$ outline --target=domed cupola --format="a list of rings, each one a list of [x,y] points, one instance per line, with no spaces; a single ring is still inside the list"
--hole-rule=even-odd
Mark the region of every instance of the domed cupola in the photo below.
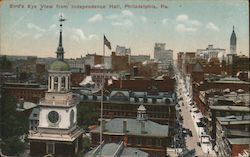
[[[69,64],[65,61],[64,60],[64,50],[62,42],[62,22],[66,20],[61,16],[59,20],[60,22],[60,27],[59,44],[56,52],[57,56],[57,59],[51,63],[49,68],[48,87],[48,91],[51,92],[66,92],[70,91],[70,77],[71,73]]]

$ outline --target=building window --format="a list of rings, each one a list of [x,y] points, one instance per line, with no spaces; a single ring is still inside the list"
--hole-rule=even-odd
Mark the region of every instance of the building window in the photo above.
[[[46,153],[49,154],[55,154],[55,143],[47,143],[46,148]]]
[[[141,138],[137,138],[137,143],[138,145],[142,145],[142,139]]]
[[[147,139],[147,145],[149,146],[153,145],[152,139]]]
[[[156,146],[161,146],[161,139],[156,139]]]

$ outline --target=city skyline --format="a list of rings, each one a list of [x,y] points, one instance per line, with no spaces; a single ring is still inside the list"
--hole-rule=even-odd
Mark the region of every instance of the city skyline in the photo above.
[[[166,48],[174,50],[174,57],[180,51],[188,52],[189,51],[196,52],[196,49],[205,49],[207,45],[212,44],[216,47],[226,49],[227,54],[229,51],[230,36],[234,25],[237,38],[237,53],[240,55],[248,55],[249,51],[249,25],[248,21],[249,17],[248,12],[249,10],[247,1],[222,1],[189,1],[185,2],[179,1],[111,1],[101,2],[97,1],[61,1],[57,3],[48,1],[40,1],[33,3],[34,9],[27,8],[31,1],[14,1],[2,2],[0,11],[1,23],[0,27],[1,31],[0,49],[1,55],[36,55],[40,57],[55,57],[56,49],[58,45],[59,31],[59,14],[63,14],[66,19],[63,28],[63,43],[66,58],[75,58],[83,56],[90,53],[102,54],[103,40],[104,33],[112,45],[112,51],[114,51],[116,45],[119,45],[131,48],[132,55],[144,54],[153,57],[153,50],[155,42],[166,43]],[[97,5],[105,6],[105,9],[76,9],[72,6]],[[140,5],[154,5],[159,8],[136,9],[125,5]],[[111,4],[120,6],[119,10],[108,8]],[[52,8],[40,9],[43,4],[54,7]],[[62,9],[55,8],[63,5],[69,7]],[[106,55],[110,55],[110,51],[106,48]],[[24,8],[16,8],[20,7],[24,6]]]

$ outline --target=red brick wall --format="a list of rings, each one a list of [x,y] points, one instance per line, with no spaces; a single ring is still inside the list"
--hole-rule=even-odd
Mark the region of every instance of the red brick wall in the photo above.
[[[231,151],[232,149],[231,156],[233,157],[237,157],[239,153],[240,153],[244,152],[242,151],[249,148],[249,144],[233,144],[235,145],[231,145]]]
[[[77,87],[78,85],[79,87],[79,83],[81,83],[84,79],[86,77],[84,73],[72,73],[71,76],[71,86]]]
[[[10,88],[6,87],[5,89],[4,87],[4,90],[7,94],[12,96],[16,98],[18,101],[21,98],[23,98],[25,102],[26,101],[36,103],[38,103],[42,97],[43,98],[45,95],[45,91],[47,91],[47,89],[42,89],[38,88],[40,89],[28,88]]]

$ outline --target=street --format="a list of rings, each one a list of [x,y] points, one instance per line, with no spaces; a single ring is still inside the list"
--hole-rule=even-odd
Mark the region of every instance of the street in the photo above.
[[[179,101],[179,108],[178,106],[179,114],[182,116],[183,120],[182,124],[183,130],[188,130],[188,129],[192,132],[192,136],[191,136],[187,134],[185,137],[186,144],[186,148],[190,150],[193,149],[195,149],[196,154],[195,155],[200,157],[204,156],[205,157],[212,156],[210,157],[215,156],[204,152],[201,145],[199,136],[197,132],[197,130],[195,126],[194,119],[192,116],[189,104],[190,103],[189,100],[187,100],[189,96],[188,95],[184,95],[186,92],[185,86],[183,80],[178,80],[178,86],[177,90]]]

